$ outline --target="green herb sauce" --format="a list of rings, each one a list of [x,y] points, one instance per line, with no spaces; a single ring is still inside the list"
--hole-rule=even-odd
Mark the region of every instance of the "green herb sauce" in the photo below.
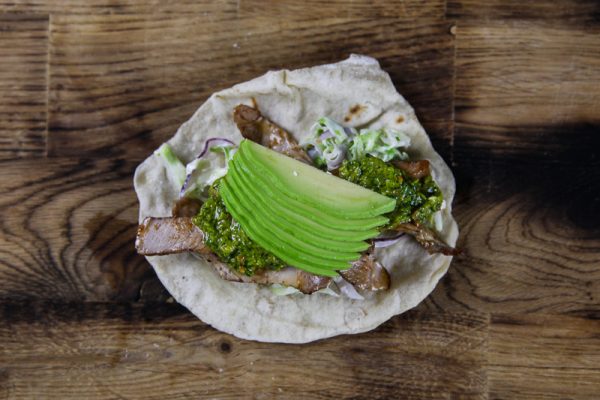
[[[339,170],[339,177],[389,197],[395,198],[397,202],[395,210],[388,215],[390,222],[384,229],[400,224],[414,221],[420,223],[429,225],[433,214],[441,208],[443,198],[439,188],[430,176],[419,179],[410,178],[404,171],[377,158],[368,156],[357,160],[344,160]]]
[[[249,276],[253,275],[257,270],[265,268],[277,270],[285,266],[284,262],[252,241],[246,234],[238,223],[227,210],[218,190],[219,180],[209,188],[209,197],[192,221],[205,233],[205,244],[218,256],[220,260],[226,263],[235,270]]]

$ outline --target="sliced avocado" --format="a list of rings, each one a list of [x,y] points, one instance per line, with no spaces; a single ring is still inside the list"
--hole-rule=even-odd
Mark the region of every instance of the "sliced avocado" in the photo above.
[[[245,209],[240,202],[225,180],[220,184],[220,193],[227,208],[235,219],[240,223],[250,238],[275,255],[290,265],[318,275],[333,276],[337,275],[336,270],[343,270],[350,267],[350,263],[346,261],[332,260],[322,258],[296,249],[283,241],[267,236],[267,231],[258,226],[253,218],[250,210]]]
[[[229,169],[235,170],[234,179],[239,180],[239,183],[244,185],[245,189],[256,204],[256,206],[267,210],[273,214],[273,220],[280,226],[284,226],[291,229],[296,236],[300,237],[313,236],[317,236],[331,245],[326,248],[333,249],[341,249],[351,242],[360,242],[361,244],[355,246],[349,251],[363,251],[367,249],[369,244],[363,241],[377,235],[378,231],[374,229],[359,231],[341,230],[333,228],[328,224],[317,222],[294,211],[297,211],[288,204],[280,204],[279,199],[272,190],[258,190],[251,177],[239,167],[237,159],[230,163]],[[351,222],[346,219],[346,223]]]
[[[325,225],[337,230],[364,231],[369,233],[369,236],[362,236],[360,240],[364,240],[368,238],[375,237],[379,232],[373,228],[384,225],[388,222],[388,219],[382,216],[358,219],[354,218],[336,216],[315,208],[300,201],[290,197],[283,193],[284,197],[281,203],[296,213],[317,223]],[[267,179],[264,175],[257,172],[253,165],[249,163],[245,153],[240,152],[234,158],[233,162],[237,164],[242,173],[248,176],[250,180],[261,183],[261,189],[267,198],[272,198],[282,192]]]
[[[240,214],[238,217],[233,216],[239,223],[245,226],[244,230],[252,240],[258,243],[264,243],[263,247],[268,251],[274,254],[279,253],[281,248],[280,244],[265,240],[254,228],[252,221],[247,218],[247,215]],[[332,271],[336,268],[324,268],[317,266],[315,262],[306,262],[293,254],[289,254],[284,256],[286,259],[279,257],[288,264],[315,274],[329,276],[333,276],[337,275]],[[223,200],[227,208],[232,208],[236,200],[235,198],[231,198],[230,192],[228,190],[225,186],[221,186],[220,191]]]
[[[374,237],[378,234],[376,227],[388,221],[381,214],[393,210],[396,201],[340,179],[244,140],[230,163],[228,173],[219,185],[221,196],[228,210],[252,240],[288,264],[318,275],[335,276],[337,271],[351,268],[351,262],[361,257],[359,252],[369,247],[364,240]]]
[[[264,237],[274,241],[281,241],[285,243],[289,246],[304,254],[310,254],[327,260],[356,261],[360,256],[359,252],[346,251],[345,249],[339,251],[327,249],[324,247],[318,237],[314,236],[304,240],[298,238],[287,229],[283,229],[275,223],[274,219],[269,219],[268,214],[254,203],[250,204],[248,200],[250,196],[239,187],[230,176],[224,183],[233,194],[235,198],[244,209],[252,213],[252,219],[256,222],[255,226],[262,231]]]
[[[395,200],[384,196],[342,179],[326,173],[318,169],[276,152],[248,140],[243,140],[238,151],[247,156],[246,160],[255,168],[258,174],[263,174],[270,182],[288,195],[288,196],[335,216],[350,218],[362,218],[375,217],[394,210],[395,206]]]
[[[226,175],[225,182],[236,194],[242,206],[253,213],[252,217],[256,220],[259,226],[267,231],[265,236],[275,236],[301,251],[309,252],[322,257],[336,260],[353,261],[359,258],[359,252],[366,250],[370,244],[360,240],[347,240],[341,241],[333,240],[325,234],[321,237],[316,233],[323,227],[318,226],[311,231],[302,229],[299,223],[294,219],[286,220],[272,214],[277,202],[277,197],[272,198],[270,202],[265,202],[241,176],[233,163],[229,166],[235,170]],[[289,214],[293,217],[294,213]]]

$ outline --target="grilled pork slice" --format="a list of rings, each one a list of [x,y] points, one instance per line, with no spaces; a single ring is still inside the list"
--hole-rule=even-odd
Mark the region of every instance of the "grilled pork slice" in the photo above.
[[[431,254],[440,253],[450,256],[460,255],[461,251],[448,245],[436,235],[436,233],[424,226],[414,223],[405,223],[397,225],[394,229],[395,231],[406,233],[414,237],[419,244]]]
[[[230,268],[213,254],[204,243],[204,233],[195,225],[190,217],[171,217],[159,218],[147,217],[139,227],[136,242],[136,248],[139,254],[146,255],[163,255],[187,252],[198,253],[207,260],[221,277],[226,280],[238,282],[264,284],[279,284],[296,288],[302,292],[308,294],[327,287],[331,283],[331,278],[316,275],[291,267],[287,267],[277,271],[271,270],[262,270],[251,276],[240,274]],[[361,258],[353,263],[351,269],[340,271],[340,275],[358,289],[363,290],[380,290],[389,288],[389,276],[386,271],[374,258],[372,254],[366,252]]]
[[[352,263],[352,267],[350,269],[338,272],[343,278],[357,289],[362,290],[376,291],[389,289],[390,283],[390,277],[386,269],[378,262],[370,251],[363,253],[360,259]]]
[[[402,170],[408,174],[411,178],[415,179],[419,179],[430,175],[430,164],[428,160],[404,161],[398,160],[394,160],[390,162],[396,167]]]
[[[233,117],[235,122],[243,137],[253,141],[273,150],[293,158],[299,161],[312,165],[312,161],[306,152],[290,134],[280,127],[263,116],[260,111],[256,108],[244,105],[239,105],[234,108]]]
[[[136,240],[136,248],[139,254],[148,256],[173,254],[187,252],[196,252],[202,254],[209,253],[210,249],[205,245],[204,238],[204,232],[197,227],[192,221],[192,217],[167,217],[163,218],[147,217],[138,228]]]
[[[211,255],[208,259],[221,278],[229,281],[260,284],[278,284],[293,287],[306,294],[310,294],[327,287],[331,282],[332,278],[314,275],[304,271],[291,267],[286,267],[278,271],[268,270],[260,270],[250,277],[236,272],[231,269],[225,264],[218,260],[217,256]]]
[[[193,217],[198,214],[201,208],[202,204],[200,200],[189,197],[183,197],[176,201],[176,202],[172,209],[172,217]]]
[[[258,272],[252,276],[248,276],[235,272],[219,260],[204,243],[204,233],[192,221],[192,217],[169,217],[161,218],[147,217],[138,228],[136,243],[136,248],[139,254],[148,256],[173,254],[185,252],[198,253],[208,261],[223,279],[236,282],[270,284],[279,284],[296,288],[302,292],[308,294],[324,288],[331,282],[331,278],[318,276],[294,268],[288,267],[278,271],[264,270]]]

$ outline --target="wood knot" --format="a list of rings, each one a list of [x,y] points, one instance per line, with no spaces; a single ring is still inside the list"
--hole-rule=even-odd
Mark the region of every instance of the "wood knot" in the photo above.
[[[229,342],[225,341],[224,341],[220,343],[219,348],[222,353],[230,353],[231,351],[231,345]]]

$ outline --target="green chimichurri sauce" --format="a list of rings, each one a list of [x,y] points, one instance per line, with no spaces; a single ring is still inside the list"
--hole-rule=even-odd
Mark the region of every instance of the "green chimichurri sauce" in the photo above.
[[[284,262],[252,241],[246,234],[238,223],[227,210],[218,190],[219,180],[210,187],[209,197],[192,221],[205,233],[205,242],[212,251],[218,256],[220,260],[226,263],[235,270],[249,276],[253,275],[257,270],[265,268],[277,270],[285,266]]]
[[[339,170],[339,177],[389,197],[395,198],[397,202],[395,210],[388,215],[390,222],[384,229],[392,227],[398,224],[414,221],[424,224],[429,224],[433,213],[441,208],[443,198],[439,188],[430,176],[419,179],[413,179],[400,169],[386,163],[378,158],[368,156],[357,160],[344,160]]]

